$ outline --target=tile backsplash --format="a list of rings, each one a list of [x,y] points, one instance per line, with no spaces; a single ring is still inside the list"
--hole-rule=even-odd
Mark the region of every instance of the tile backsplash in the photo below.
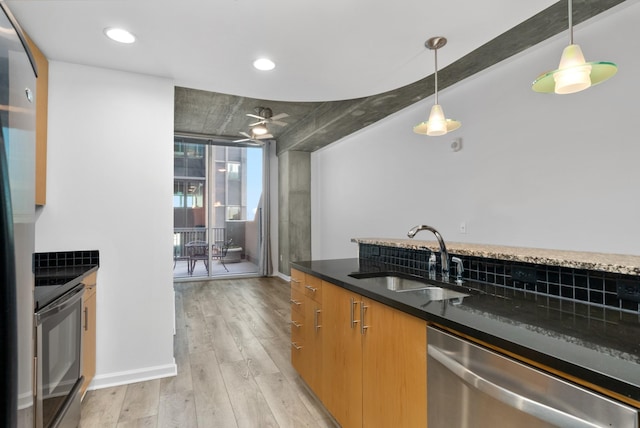
[[[39,253],[34,253],[34,257],[33,261],[34,265],[34,269],[43,268],[55,268],[81,266],[90,266],[99,265],[99,250],[84,250],[82,251],[47,252]]]
[[[455,256],[462,260],[464,268],[464,279],[532,293],[627,312],[640,313],[640,303],[631,299],[619,298],[617,290],[621,287],[640,290],[640,278],[636,276],[597,271],[501,260],[470,256],[465,256],[449,253],[450,257]],[[419,276],[427,276],[430,251],[366,244],[359,243],[359,257],[361,264],[377,265],[381,264],[389,265],[395,270]],[[453,278],[456,274],[455,267],[452,263],[450,273]],[[440,272],[439,254],[437,271]]]

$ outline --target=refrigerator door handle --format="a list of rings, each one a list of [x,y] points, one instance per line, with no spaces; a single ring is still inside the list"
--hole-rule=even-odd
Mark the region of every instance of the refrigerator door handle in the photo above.
[[[466,367],[447,355],[435,346],[430,344],[428,347],[428,355],[439,362],[450,371],[472,388],[476,389],[496,399],[509,406],[531,415],[552,424],[559,426],[569,426],[579,428],[597,428],[600,426],[590,422],[521,395],[501,386],[478,374]]]

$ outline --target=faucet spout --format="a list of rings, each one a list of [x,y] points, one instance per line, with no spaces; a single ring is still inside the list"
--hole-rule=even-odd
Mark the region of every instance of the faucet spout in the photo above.
[[[428,230],[434,234],[438,242],[440,249],[442,276],[444,281],[448,281],[449,277],[449,257],[447,249],[444,241],[440,233],[434,228],[430,226],[426,225],[419,225],[410,229],[407,234],[408,238],[413,238],[419,232],[423,230]]]

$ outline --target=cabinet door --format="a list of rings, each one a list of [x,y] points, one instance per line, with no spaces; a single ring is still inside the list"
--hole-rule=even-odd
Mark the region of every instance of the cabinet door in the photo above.
[[[303,329],[305,338],[305,345],[303,354],[305,359],[303,371],[301,375],[308,385],[314,392],[318,398],[322,399],[322,335],[323,331],[322,322],[322,309],[321,305],[309,297],[305,297],[305,324]]]
[[[365,309],[363,320],[366,328],[363,338],[363,426],[368,428],[379,427],[426,427],[427,421],[426,356],[426,322],[417,318],[377,302],[364,298],[363,303]]]
[[[84,382],[81,389],[81,396],[83,396],[95,374],[96,370],[96,285],[87,286],[83,303],[83,328],[82,359],[83,365],[82,370],[84,377]]]
[[[360,320],[360,312],[361,296],[337,286],[324,282],[322,292],[323,360],[323,402],[329,411],[343,428],[362,428],[362,338]]]
[[[305,314],[305,298],[302,286],[303,280],[294,279],[294,272],[292,269],[291,290],[290,288],[291,296],[290,300],[291,310],[291,361],[293,366],[298,373],[302,375],[305,371],[305,357],[306,353],[305,344],[305,329],[306,325]],[[300,273],[303,279],[304,274]]]

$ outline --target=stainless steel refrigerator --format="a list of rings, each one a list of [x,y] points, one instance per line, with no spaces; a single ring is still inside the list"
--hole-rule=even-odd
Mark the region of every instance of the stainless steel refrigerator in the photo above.
[[[5,4],[0,1],[0,230],[0,371],[0,427],[33,427],[33,404],[34,400],[33,381],[34,354],[33,331],[33,289],[34,283],[32,261],[34,250],[35,200],[35,87],[36,66],[21,31]]]

